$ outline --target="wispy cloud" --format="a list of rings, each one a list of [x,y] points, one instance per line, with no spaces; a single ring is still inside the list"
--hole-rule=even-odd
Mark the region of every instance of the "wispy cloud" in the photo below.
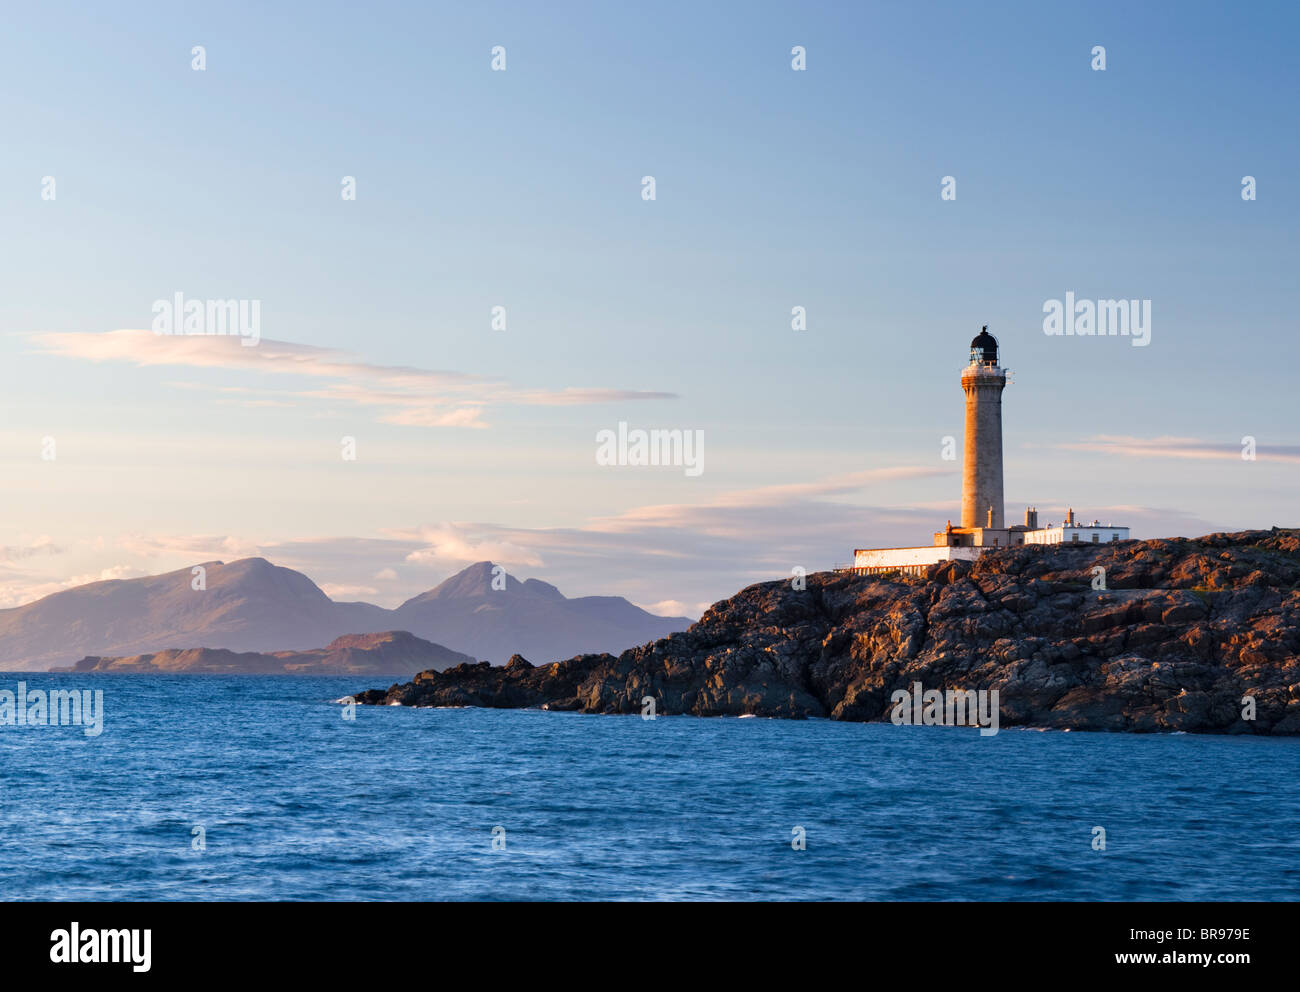
[[[49,595],[79,586],[96,582],[140,577],[152,573],[129,564],[120,564],[92,572],[72,576],[62,580],[48,580],[24,574],[0,577],[0,608],[14,607],[37,600]]]
[[[150,559],[168,556],[196,557],[204,560],[231,559],[261,555],[263,544],[243,538],[217,535],[193,535],[129,534],[120,538],[116,543],[120,549],[136,556]]]
[[[1057,444],[1052,446],[1068,450],[1097,452],[1112,455],[1116,454],[1134,457],[1184,459],[1217,459],[1242,460],[1242,443],[1212,441],[1204,439],[1168,436],[1152,438],[1141,438],[1128,436],[1100,435],[1078,442]],[[1255,452],[1257,460],[1300,463],[1300,445],[1257,445]]]
[[[64,549],[56,544],[49,535],[43,535],[33,539],[31,543],[12,546],[0,546],[0,563],[8,563],[38,556],[60,554]]]
[[[818,502],[865,492],[872,486],[885,483],[956,474],[954,469],[924,466],[897,466],[839,474],[810,482],[762,486],[730,491],[702,503],[646,505],[615,516],[595,519],[590,526],[590,530],[614,532],[645,527],[678,527],[687,519],[698,522],[706,515],[715,517],[719,523],[729,528],[746,526],[743,516],[731,512],[747,508],[788,507],[803,502]]]
[[[542,558],[522,544],[478,533],[474,529],[451,523],[444,523],[439,525],[421,527],[406,531],[396,530],[388,532],[394,539],[417,542],[421,546],[405,555],[404,561],[415,564],[449,563],[464,564],[487,560],[539,567],[544,564]]]
[[[171,385],[220,392],[229,400],[257,406],[285,405],[292,400],[313,400],[377,408],[379,422],[416,427],[485,427],[484,410],[493,406],[560,406],[674,398],[676,393],[612,388],[568,387],[554,390],[511,386],[502,379],[453,371],[373,364],[340,350],[262,338],[256,347],[245,347],[237,336],[205,335],[159,335],[147,330],[124,329],[101,333],[41,333],[28,336],[39,353],[94,362],[128,362],[140,367],[163,366],[226,370],[333,380],[315,388],[264,388],[184,382]]]
[[[685,616],[697,618],[712,604],[707,602],[688,604],[672,599],[649,604],[636,604],[648,612],[665,617]]]
[[[363,597],[377,595],[378,591],[375,587],[359,585],[321,583],[320,588],[333,600],[353,600]]]

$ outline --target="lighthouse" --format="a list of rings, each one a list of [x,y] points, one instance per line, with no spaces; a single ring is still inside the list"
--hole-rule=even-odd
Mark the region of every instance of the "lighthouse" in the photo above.
[[[997,531],[1005,530],[1003,482],[1002,415],[1002,392],[1007,383],[1006,370],[999,366],[998,343],[985,324],[982,330],[971,342],[969,363],[961,372],[961,385],[965,394],[965,429],[961,508],[961,528],[982,528]]]
[[[1023,524],[1007,525],[1004,513],[1002,408],[1002,393],[1008,381],[1008,371],[1000,365],[998,340],[984,327],[971,342],[969,360],[959,377],[965,396],[965,430],[959,527],[949,520],[943,530],[934,532],[932,546],[854,549],[853,565],[843,570],[861,573],[905,573],[924,575],[932,564],[954,560],[971,561],[992,550],[1018,546],[1116,542],[1130,539],[1130,528],[1094,519],[1090,524],[1076,520],[1073,508],[1068,509],[1060,526],[1049,522],[1040,526],[1036,507],[1027,507]]]

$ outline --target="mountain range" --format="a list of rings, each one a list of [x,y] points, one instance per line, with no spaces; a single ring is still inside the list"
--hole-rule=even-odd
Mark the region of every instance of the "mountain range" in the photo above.
[[[192,588],[192,568],[141,578],[101,581],[58,592],[26,605],[0,611],[0,670],[21,671],[71,665],[88,656],[126,658],[172,650],[207,648],[256,653],[317,651],[344,635],[402,631],[482,660],[503,661],[518,652],[540,658],[562,658],[585,652],[620,651],[689,627],[689,618],[655,616],[620,597],[565,597],[556,587],[533,578],[522,582],[487,561],[475,563],[437,586],[391,610],[363,602],[335,602],[304,574],[255,557],[229,562],[204,562],[204,589]]]

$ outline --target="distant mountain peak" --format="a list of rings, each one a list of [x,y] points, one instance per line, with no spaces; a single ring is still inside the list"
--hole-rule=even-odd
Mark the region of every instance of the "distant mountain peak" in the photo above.
[[[561,602],[567,598],[556,586],[534,578],[530,578],[522,583],[522,589],[528,594]]]
[[[432,600],[479,598],[495,594],[522,595],[560,602],[567,598],[556,586],[533,577],[522,582],[505,571],[504,567],[490,561],[483,561],[472,564],[441,583],[433,589],[414,598],[409,602],[420,602]]]
[[[529,586],[505,572],[503,568],[490,561],[481,561],[468,566],[427,592],[408,601],[408,604],[438,600],[471,599],[503,594],[512,595],[526,594]],[[536,585],[546,586],[545,582]]]

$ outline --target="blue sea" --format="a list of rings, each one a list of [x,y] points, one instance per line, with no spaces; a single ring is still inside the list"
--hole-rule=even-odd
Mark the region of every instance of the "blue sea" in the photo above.
[[[336,700],[375,682],[361,678],[5,674],[0,689],[103,689],[104,733],[91,739],[79,727],[0,727],[0,899],[17,900],[1295,900],[1300,894],[1300,739],[1065,733],[1007,729],[989,738],[967,729],[757,719],[639,718],[521,710],[358,708],[351,722]],[[1093,849],[1097,826],[1105,830],[1105,850]]]

